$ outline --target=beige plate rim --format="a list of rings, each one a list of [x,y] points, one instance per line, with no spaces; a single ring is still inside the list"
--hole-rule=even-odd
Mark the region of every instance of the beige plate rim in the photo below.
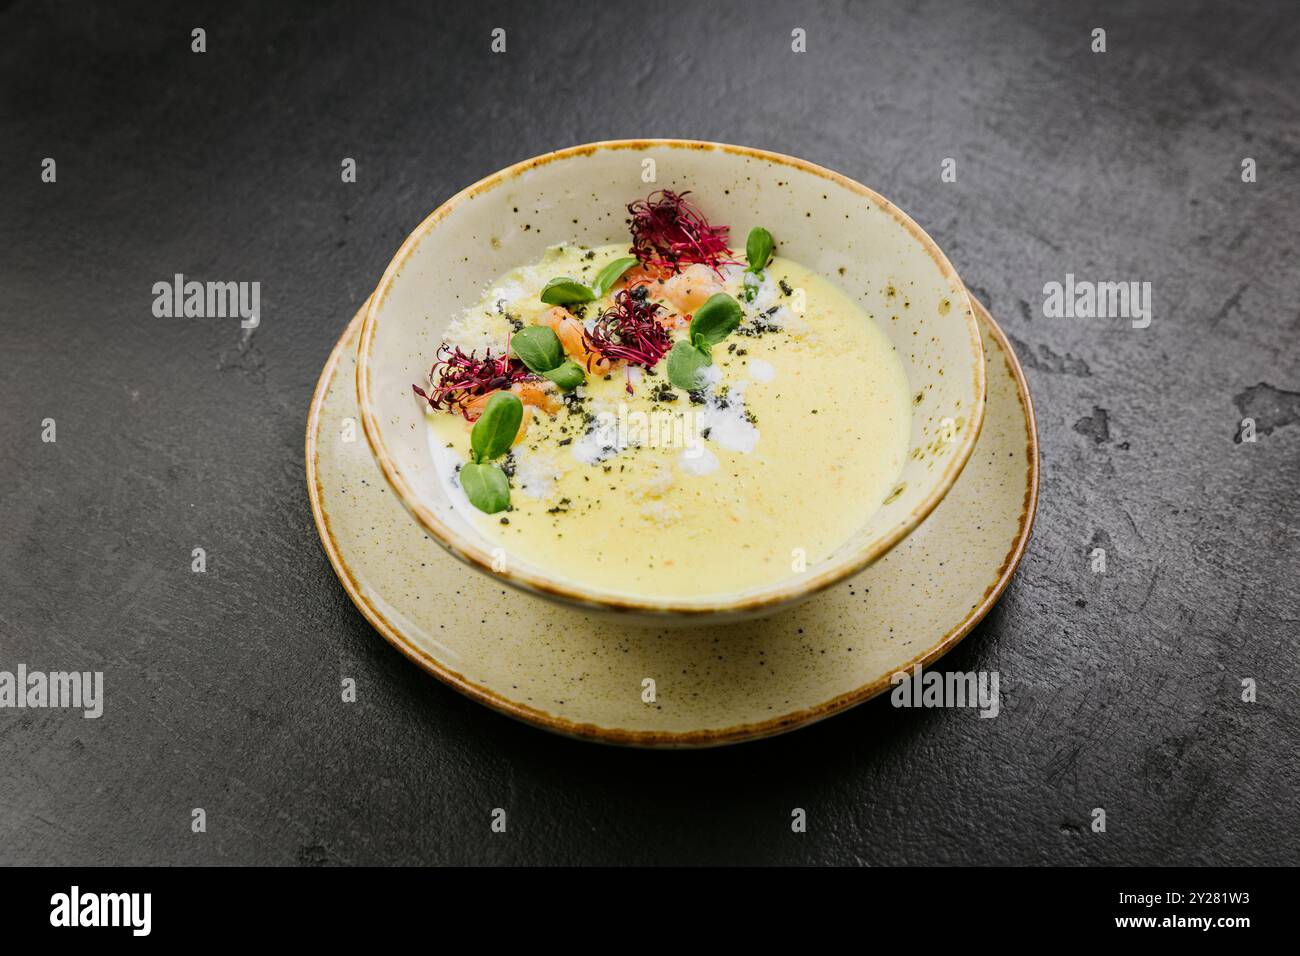
[[[682,732],[635,731],[570,721],[517,702],[470,681],[407,640],[396,626],[364,597],[354,575],[335,544],[322,501],[317,465],[319,424],[324,401],[346,345],[365,317],[367,298],[332,349],[315,389],[306,425],[306,475],[312,514],[326,554],[349,598],[371,625],[393,646],[421,668],[477,702],[529,724],[564,735],[609,744],[645,747],[709,747],[768,737],[809,725],[873,698],[889,686],[888,675],[812,707],[767,720],[720,729]],[[1035,522],[1039,485],[1039,446],[1036,419],[1026,379],[1013,349],[1003,330],[973,295],[969,299],[1001,347],[1018,390],[1026,418],[1029,473],[1019,531],[994,583],[965,618],[927,649],[898,668],[902,672],[919,664],[924,668],[948,652],[981,621],[1005,591],[1024,554]]]
[[[556,598],[575,606],[647,616],[704,618],[723,612],[733,615],[761,613],[788,605],[826,589],[862,571],[891,550],[924,521],[953,487],[971,456],[983,424],[987,394],[985,364],[978,324],[968,291],[938,245],[910,216],[874,190],[840,173],[799,158],[767,150],[717,142],[666,138],[599,141],[557,150],[515,164],[485,178],[454,195],[425,218],[398,248],[366,305],[358,349],[356,385],[362,428],[380,470],[400,501],[439,545],[463,562],[519,590]],[[379,310],[397,275],[421,239],[459,203],[528,171],[556,161],[595,154],[599,150],[643,150],[650,147],[703,151],[715,150],[786,166],[817,176],[865,197],[901,225],[921,244],[956,294],[968,301],[964,315],[973,355],[976,399],[970,411],[970,422],[937,486],[892,528],[851,559],[770,592],[709,602],[636,598],[585,592],[577,585],[554,580],[521,568],[494,571],[490,554],[449,527],[418,499],[385,445],[372,398],[370,356],[377,327]]]

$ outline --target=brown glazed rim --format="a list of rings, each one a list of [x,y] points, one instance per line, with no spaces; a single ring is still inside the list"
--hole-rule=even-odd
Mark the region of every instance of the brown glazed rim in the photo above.
[[[938,246],[912,219],[875,191],[842,175],[803,160],[773,152],[718,143],[670,139],[605,141],[559,150],[515,164],[464,189],[429,215],[405,240],[389,264],[366,306],[358,350],[357,379],[358,405],[364,431],[378,465],[400,501],[430,535],[449,553],[472,567],[518,589],[586,608],[670,618],[744,615],[766,611],[811,596],[863,570],[894,547],[932,512],[960,475],[976,443],[983,421],[986,395],[985,364],[978,326],[964,285]],[[974,357],[975,396],[969,427],[934,490],[901,521],[851,560],[759,594],[711,601],[656,600],[584,590],[578,585],[560,582],[523,569],[493,570],[491,555],[453,531],[417,498],[385,446],[373,407],[370,362],[380,304],[384,301],[398,272],[424,236],[459,203],[529,171],[555,161],[595,154],[599,150],[642,150],[656,147],[709,151],[717,150],[783,165],[824,178],[862,196],[893,217],[923,246],[950,285],[952,294],[967,303],[965,315]]]
[[[361,613],[390,644],[423,669],[475,701],[514,718],[550,731],[586,740],[618,745],[662,748],[715,746],[772,736],[813,723],[871,699],[889,687],[890,674],[818,705],[764,721],[719,729],[675,733],[628,730],[566,720],[504,697],[463,677],[406,639],[397,627],[364,598],[355,576],[336,547],[322,500],[317,463],[319,421],[325,398],[348,340],[365,315],[364,303],[330,354],[313,396],[306,428],[306,475],[312,511],[324,549],[348,596]],[[910,670],[916,665],[928,666],[958,644],[986,615],[1005,590],[1025,552],[1035,519],[1039,484],[1039,447],[1035,416],[1024,373],[1003,331],[978,301],[971,299],[1002,349],[1007,367],[1016,382],[1018,397],[1024,411],[1028,436],[1026,451],[1028,474],[1017,536],[998,569],[997,577],[965,619],[922,653],[890,673]]]

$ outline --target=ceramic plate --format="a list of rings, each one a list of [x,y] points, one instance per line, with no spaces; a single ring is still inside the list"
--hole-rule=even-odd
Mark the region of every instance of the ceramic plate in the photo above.
[[[1031,531],[1038,490],[1038,449],[1034,414],[1023,374],[1004,335],[983,307],[975,302],[985,346],[988,385],[986,417],[976,450],[954,488],[924,523],[875,566],[797,607],[762,620],[682,631],[636,626],[604,616],[593,616],[516,592],[459,563],[431,541],[392,494],[361,432],[354,384],[357,341],[364,305],[332,352],[315,392],[307,425],[306,465],[312,510],[327,554],[352,602],[385,638],[414,662],[475,700],[539,727],[582,738],[624,745],[671,747],[710,746],[775,735],[816,721],[869,699],[889,687],[892,673],[935,661],[969,633],[1001,595],[1021,559]]]

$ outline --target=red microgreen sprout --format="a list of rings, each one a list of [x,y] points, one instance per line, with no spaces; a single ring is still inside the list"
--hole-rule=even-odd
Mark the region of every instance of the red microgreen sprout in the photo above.
[[[658,316],[664,307],[649,300],[643,289],[623,289],[614,296],[614,304],[597,318],[590,331],[584,330],[584,341],[588,348],[610,361],[623,360],[630,364],[651,368],[672,348],[673,342],[668,330],[659,322]]]
[[[496,357],[489,348],[481,359],[475,351],[467,354],[461,349],[444,344],[438,348],[436,360],[429,374],[429,391],[413,384],[413,391],[428,402],[431,408],[438,410],[459,411],[464,417],[469,418],[467,406],[473,399],[493,391],[508,388],[515,383],[534,377],[524,363],[505,354]]]
[[[628,205],[633,252],[644,267],[656,262],[666,263],[677,273],[683,265],[705,264],[717,271],[721,265],[740,263],[732,258],[728,242],[729,227],[710,225],[698,208],[686,200],[687,193],[679,194],[669,190],[661,190]]]

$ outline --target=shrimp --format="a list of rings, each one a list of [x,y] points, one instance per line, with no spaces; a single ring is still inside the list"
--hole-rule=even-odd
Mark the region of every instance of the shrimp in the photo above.
[[[553,329],[556,333],[566,354],[593,373],[604,374],[610,371],[612,363],[587,347],[584,335],[584,328],[581,322],[562,307],[555,306],[542,315],[539,323]]]
[[[710,267],[702,264],[692,264],[662,283],[662,296],[681,313],[692,312],[702,305],[713,295],[724,291],[721,279]]]
[[[621,280],[629,290],[639,285],[650,285],[652,292],[668,278],[674,275],[671,266],[649,263],[642,263],[626,272]]]
[[[549,414],[553,414],[559,410],[560,404],[553,394],[540,383],[531,381],[516,382],[508,391],[518,396],[523,404],[523,414],[519,429],[512,444],[516,445],[520,443],[525,435],[533,416],[533,409],[537,408]],[[463,407],[466,420],[471,423],[477,420],[481,415],[491,397],[503,390],[497,389],[477,397]]]
[[[560,409],[559,400],[539,382],[531,381],[522,381],[514,384],[507,390],[517,396],[525,406],[537,407],[551,415]],[[471,422],[476,421],[481,415],[491,397],[503,390],[495,389],[473,399],[464,405],[464,417]]]
[[[664,289],[665,281],[675,275],[670,267],[651,263],[644,263],[633,268],[624,274],[620,281],[627,292],[631,292],[638,287],[645,286],[650,299],[664,299]]]
[[[691,264],[675,274],[665,268],[651,265],[637,267],[625,274],[626,288],[630,290],[638,286],[645,286],[650,297],[668,302],[677,311],[663,320],[672,327],[685,324],[685,315],[694,311],[714,294],[724,291],[724,287],[718,275],[708,266],[701,264]]]
[[[533,381],[523,381],[515,383],[509,390],[516,394],[526,406],[532,406],[552,415],[559,411],[562,403],[557,397],[553,389],[545,387],[541,382]]]

